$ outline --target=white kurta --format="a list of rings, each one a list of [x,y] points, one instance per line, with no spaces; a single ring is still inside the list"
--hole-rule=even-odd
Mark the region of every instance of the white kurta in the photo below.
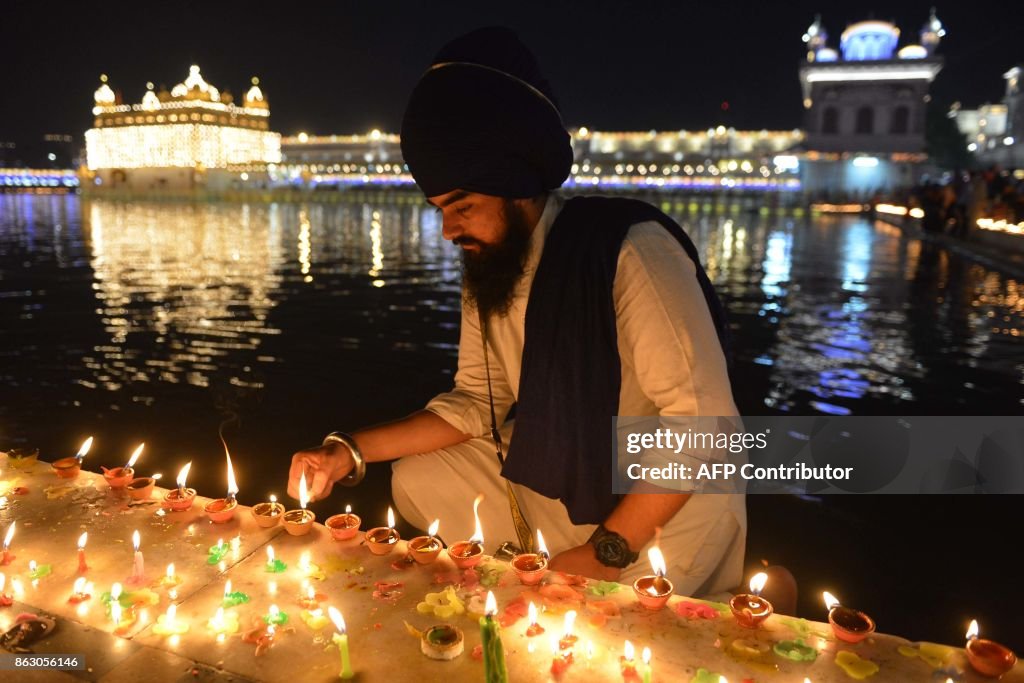
[[[634,416],[736,416],[723,353],[703,294],[695,275],[695,266],[680,244],[655,221],[631,225],[620,252],[613,289],[621,369],[620,414]],[[473,526],[471,502],[477,490],[486,494],[482,515],[489,548],[516,538],[494,448],[489,437],[490,419],[486,374],[478,319],[474,310],[463,307],[458,364],[454,389],[431,400],[426,407],[462,432],[478,437],[450,449],[395,461],[393,484],[395,499],[403,516],[424,529],[435,516],[442,520],[442,537],[456,540],[469,537]],[[740,584],[746,531],[746,515],[743,495],[695,494],[663,530],[661,546],[678,593],[686,595],[720,595]],[[552,194],[531,237],[528,260],[508,315],[489,322],[489,349],[495,410],[500,421],[516,400],[520,379],[527,301],[549,229],[565,202]],[[586,541],[595,526],[571,524],[563,504],[516,484],[517,497],[530,526],[542,529],[552,555]],[[644,548],[640,560],[624,572],[623,581],[650,572]],[[515,425],[505,425],[506,445]]]

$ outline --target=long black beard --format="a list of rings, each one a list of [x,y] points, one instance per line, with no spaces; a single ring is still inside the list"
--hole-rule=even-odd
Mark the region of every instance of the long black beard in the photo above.
[[[493,315],[506,316],[514,299],[515,287],[523,275],[528,255],[531,228],[522,210],[511,201],[507,201],[502,210],[507,229],[504,239],[496,245],[482,245],[479,252],[463,252],[464,295],[466,302],[480,311],[486,320]]]

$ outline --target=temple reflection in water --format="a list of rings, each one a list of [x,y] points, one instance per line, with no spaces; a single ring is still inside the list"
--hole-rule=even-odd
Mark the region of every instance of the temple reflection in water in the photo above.
[[[254,438],[286,439],[268,432],[291,429],[307,434],[338,423],[367,423],[417,408],[433,393],[450,385],[457,352],[460,272],[458,249],[443,240],[436,212],[411,193],[393,193],[380,201],[331,204],[124,203],[63,197],[0,196],[0,312],[3,316],[1,381],[22,391],[20,400],[3,405],[7,422],[35,441],[56,419],[86,425],[104,419],[119,432],[159,428],[180,417],[210,421],[223,413],[260,415]],[[734,339],[733,385],[738,405],[747,414],[781,411],[798,414],[1009,413],[1020,410],[1020,332],[1024,325],[1024,299],[1019,281],[908,237],[887,224],[854,217],[809,217],[732,203],[715,205],[674,198],[660,204],[692,234],[713,282],[728,306]]]

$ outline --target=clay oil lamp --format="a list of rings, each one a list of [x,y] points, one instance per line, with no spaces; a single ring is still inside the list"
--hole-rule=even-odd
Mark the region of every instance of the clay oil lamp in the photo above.
[[[389,505],[387,515],[388,527],[378,527],[368,530],[365,535],[365,541],[367,546],[372,553],[376,555],[385,555],[390,553],[395,547],[400,539],[399,533],[394,529],[395,521],[394,512]]]
[[[483,548],[484,538],[478,511],[479,506],[483,499],[483,494],[478,494],[474,501],[473,506],[475,522],[475,531],[469,540],[458,542],[448,548],[448,553],[458,569],[465,569],[473,567],[480,563],[483,557]]]
[[[285,511],[284,505],[278,503],[275,495],[269,495],[269,502],[262,502],[258,504],[251,509],[251,513],[258,526],[265,528],[276,527]]]
[[[644,608],[651,610],[658,610],[664,607],[674,591],[674,586],[671,581],[666,578],[667,566],[663,556],[658,546],[653,546],[647,551],[653,574],[637,578],[633,584],[633,589],[639,601]]]
[[[232,519],[238,505],[236,498],[238,491],[230,456],[225,447],[225,452],[227,464],[227,484],[228,482],[227,494],[225,498],[212,500],[204,506],[204,511],[212,522],[217,523],[224,523]]]
[[[541,532],[538,528],[537,535],[537,553],[520,553],[513,558],[511,565],[517,576],[523,585],[531,586],[540,583],[547,571],[549,555]]]
[[[978,637],[979,629],[977,621],[973,619],[966,634],[967,641],[966,652],[969,663],[977,672],[985,676],[995,678],[999,677],[1013,669],[1017,661],[1015,653],[1008,648],[996,642]]]
[[[192,462],[188,462],[179,472],[176,479],[176,488],[169,490],[165,495],[163,499],[163,504],[165,508],[175,512],[187,511],[192,507],[196,494],[196,490],[191,488],[187,488],[186,483]]]
[[[93,437],[89,437],[83,443],[78,452],[75,456],[60,459],[52,463],[52,467],[59,478],[71,479],[77,477],[80,471],[82,461],[89,451],[93,442]]]
[[[111,469],[101,466],[104,478],[111,489],[122,489],[131,482],[134,476],[134,466],[143,451],[145,443],[141,443],[132,454],[125,466]]]
[[[39,448],[31,449],[13,448],[6,452],[9,464],[16,470],[28,470],[32,468],[38,460]]]
[[[330,531],[332,536],[335,540],[347,540],[353,538],[358,533],[361,523],[361,519],[356,515],[351,512],[351,505],[346,505],[346,513],[334,515],[328,518],[325,524]]]
[[[772,604],[760,595],[767,581],[767,573],[761,572],[752,577],[750,584],[750,593],[742,593],[733,597],[729,604],[731,610],[738,624],[745,628],[756,628],[774,612]]]
[[[428,535],[415,537],[408,542],[409,553],[418,564],[429,564],[435,561],[443,546],[440,540],[436,537],[439,527],[439,520],[435,519],[428,528]]]
[[[315,513],[306,509],[308,502],[308,493],[304,471],[300,477],[299,488],[299,493],[300,509],[285,512],[283,518],[285,530],[292,536],[302,536],[307,534],[312,530],[315,519]]]
[[[124,487],[133,500],[148,500],[152,495],[156,482],[163,476],[158,473],[147,477],[134,478]]]
[[[843,606],[839,602],[832,594],[826,591],[822,596],[828,612],[828,620],[836,637],[840,640],[850,643],[858,643],[875,631],[875,623],[871,617],[860,611]]]

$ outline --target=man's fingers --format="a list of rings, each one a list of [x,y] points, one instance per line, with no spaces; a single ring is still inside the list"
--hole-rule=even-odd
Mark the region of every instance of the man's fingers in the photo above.
[[[307,482],[310,492],[311,490],[310,500],[318,500],[326,496],[330,489],[331,485],[329,474],[324,467],[318,467],[314,472],[311,485]]]

